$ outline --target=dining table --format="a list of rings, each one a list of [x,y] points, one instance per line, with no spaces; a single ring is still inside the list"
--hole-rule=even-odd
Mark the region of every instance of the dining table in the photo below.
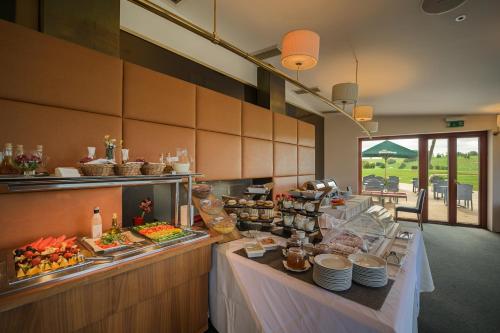
[[[422,234],[414,224],[404,222],[401,229],[414,234],[408,245],[406,259],[402,267],[392,271],[389,277],[393,280],[392,285],[379,309],[374,309],[346,297],[340,293],[334,293],[251,259],[237,253],[250,239],[244,238],[215,246],[212,257],[212,268],[209,279],[210,320],[219,333],[247,333],[264,332],[275,333],[312,332],[316,333],[327,332],[406,332],[418,332],[417,321],[420,303],[420,292],[433,292],[434,286]],[[366,291],[367,297],[373,293],[368,286]]]

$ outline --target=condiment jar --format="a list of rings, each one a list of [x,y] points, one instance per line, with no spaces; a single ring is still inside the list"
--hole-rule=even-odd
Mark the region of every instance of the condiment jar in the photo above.
[[[302,242],[298,235],[293,235],[287,240],[286,245],[287,249],[294,247],[299,247],[299,249],[302,245]]]

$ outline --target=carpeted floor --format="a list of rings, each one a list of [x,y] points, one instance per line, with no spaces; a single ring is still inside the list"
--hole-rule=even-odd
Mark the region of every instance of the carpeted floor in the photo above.
[[[435,285],[435,292],[421,294],[421,303],[419,321],[419,332],[427,333],[442,332],[479,332],[483,333],[500,332],[500,235],[480,229],[429,224],[424,226],[424,239]]]
[[[470,332],[487,333],[500,332],[500,235],[480,229],[429,224],[424,226],[424,238],[435,285],[435,292],[421,294],[421,303],[419,321],[419,333],[453,333]],[[216,333],[212,326],[207,332]]]

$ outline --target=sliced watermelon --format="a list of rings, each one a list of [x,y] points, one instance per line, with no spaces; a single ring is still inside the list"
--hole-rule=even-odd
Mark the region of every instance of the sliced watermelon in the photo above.
[[[48,245],[54,238],[53,237],[49,237],[45,239],[39,244],[37,249],[40,251],[44,251]]]
[[[31,244],[32,247],[38,250],[40,243],[45,239],[42,237],[36,241],[32,243]]]
[[[60,243],[64,241],[66,239],[66,235],[62,235],[60,236],[56,239],[56,243]]]

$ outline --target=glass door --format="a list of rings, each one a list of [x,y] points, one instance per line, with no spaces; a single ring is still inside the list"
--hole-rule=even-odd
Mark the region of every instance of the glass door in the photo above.
[[[456,192],[456,222],[462,224],[474,225],[478,226],[480,222],[479,215],[480,172],[480,166],[479,151],[480,141],[479,137],[458,137],[456,143],[456,176],[455,180]]]
[[[449,175],[449,138],[432,138],[427,140],[428,153],[427,154],[427,173],[428,177],[427,206],[427,221],[444,222],[449,222],[448,209],[448,188],[450,176]]]

